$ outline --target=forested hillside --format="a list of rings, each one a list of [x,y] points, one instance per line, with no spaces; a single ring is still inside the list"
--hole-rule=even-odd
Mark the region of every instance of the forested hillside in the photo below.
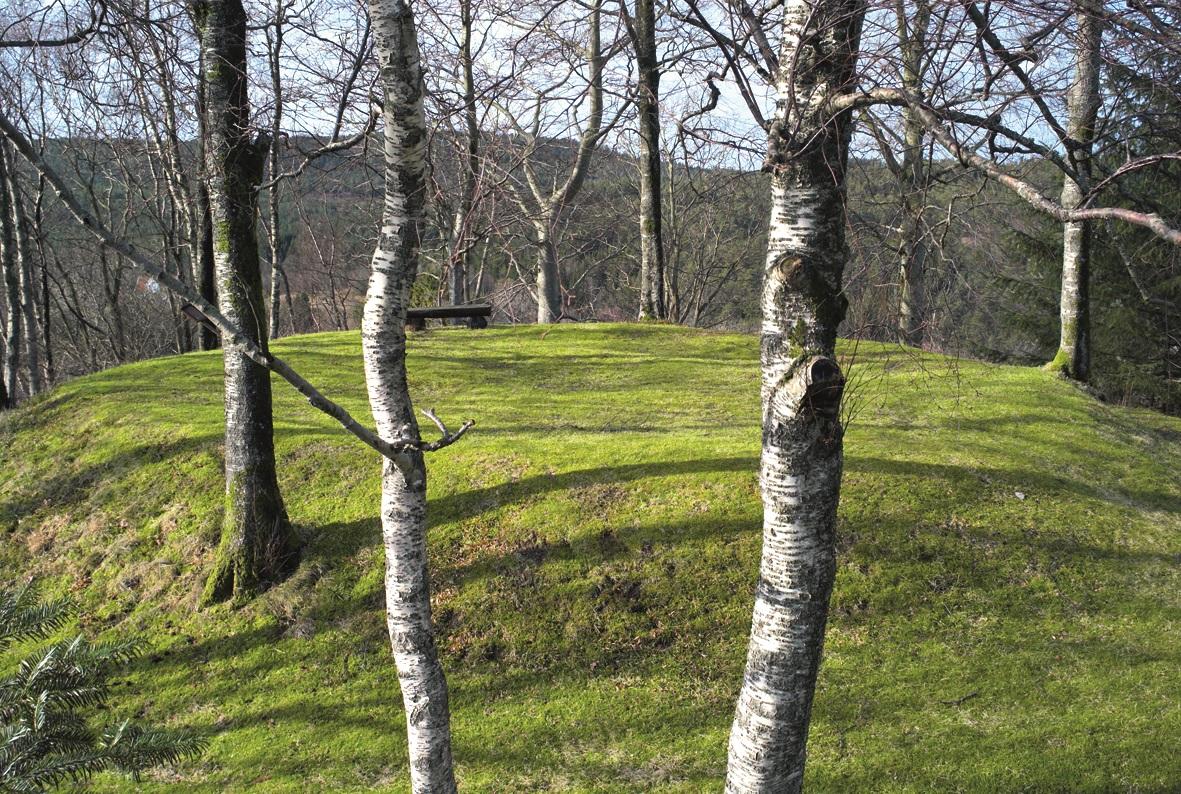
[[[1060,231],[1008,192],[943,162],[948,184],[933,189],[932,205],[955,207],[955,215],[937,229],[940,255],[929,276],[927,348],[971,358],[1029,364],[1050,359],[1056,344]],[[282,196],[279,235],[284,265],[280,333],[358,328],[381,197],[378,152],[319,158]],[[685,325],[749,330],[757,326],[769,203],[765,174],[699,167],[670,178],[668,246],[671,305]],[[196,327],[177,312],[176,302],[91,244],[64,213],[50,214],[43,228],[61,276],[48,269],[50,309],[56,320],[60,376],[167,352]],[[1105,399],[1178,411],[1181,348],[1172,336],[1181,323],[1173,288],[1173,259],[1128,261],[1127,236],[1114,233],[1099,236],[1095,272],[1095,386]],[[630,222],[637,167],[632,158],[604,150],[593,164],[583,194],[571,209],[564,233],[569,243],[562,269],[571,284],[574,317],[588,322],[630,319],[638,297],[634,273],[639,228]],[[844,289],[851,303],[842,336],[883,341],[894,339],[898,288],[890,229],[897,211],[890,173],[879,160],[858,160],[850,171],[850,266]],[[499,322],[529,320],[527,244],[512,234],[488,238],[480,248],[472,298],[492,301]],[[441,287],[446,242],[434,224],[426,230],[423,268],[415,285],[414,304],[427,307],[447,300]],[[125,233],[151,247],[154,231],[131,227]],[[1047,168],[1033,169],[1033,181],[1050,187],[1055,176]],[[572,147],[554,144],[546,156],[570,159]],[[100,179],[96,190],[118,190],[118,183]],[[310,141],[292,141],[293,152],[311,148]],[[1138,278],[1138,271],[1164,266],[1164,271]],[[95,269],[93,279],[79,282],[78,273]],[[299,156],[291,153],[286,168],[297,168]]]

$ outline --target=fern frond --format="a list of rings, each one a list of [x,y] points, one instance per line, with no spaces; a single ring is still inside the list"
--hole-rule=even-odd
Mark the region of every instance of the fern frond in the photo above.
[[[43,602],[38,599],[38,583],[34,579],[19,587],[0,589],[0,652],[16,641],[42,638],[61,628],[73,613],[74,605],[70,599],[66,598]]]
[[[164,764],[176,763],[182,760],[199,756],[207,745],[206,739],[194,733],[169,731],[151,727],[141,727],[125,721],[107,730],[99,741],[98,746],[105,749],[117,767],[126,772],[132,772]]]

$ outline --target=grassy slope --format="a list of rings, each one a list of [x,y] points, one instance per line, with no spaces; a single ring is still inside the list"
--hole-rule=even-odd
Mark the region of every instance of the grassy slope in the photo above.
[[[811,790],[1174,790],[1181,785],[1181,708],[1177,704],[1181,635],[1181,421],[1102,405],[1038,370],[965,363],[863,343],[857,354],[840,529],[840,567],[811,739]],[[699,791],[717,788],[741,669],[759,549],[757,339],[657,327],[585,326],[434,332],[413,337],[411,371],[416,400],[452,421],[475,416],[480,426],[463,443],[431,458],[430,503],[436,613],[451,685],[458,772],[468,791]],[[206,730],[214,737],[207,757],[178,771],[187,789],[407,788],[400,697],[383,636],[377,459],[278,383],[277,442],[289,511],[311,543],[299,575],[243,610],[193,611],[216,533],[220,498],[218,355],[198,354],[138,364],[79,379],[0,423],[0,571],[40,571],[85,603],[87,627],[141,633],[153,648],[119,687],[118,708]],[[350,409],[366,415],[357,335],[328,334],[286,340],[275,348]],[[130,785],[108,776],[99,789]]]

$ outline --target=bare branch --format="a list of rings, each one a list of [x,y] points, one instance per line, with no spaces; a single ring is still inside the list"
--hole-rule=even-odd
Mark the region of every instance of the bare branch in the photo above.
[[[408,470],[407,454],[416,451],[434,451],[455,442],[475,423],[470,420],[454,434],[444,434],[444,439],[426,444],[412,440],[386,441],[352,417],[346,409],[325,396],[283,360],[260,348],[224,317],[218,309],[181,280],[130,243],[118,237],[81,204],[64,181],[41,157],[28,139],[4,114],[0,112],[0,130],[31,165],[46,179],[69,212],[105,246],[123,257],[138,269],[194,306],[220,331],[226,345],[238,348],[255,363],[280,376],[306,397],[312,406],[336,420],[344,429],[390,460],[401,469]]]

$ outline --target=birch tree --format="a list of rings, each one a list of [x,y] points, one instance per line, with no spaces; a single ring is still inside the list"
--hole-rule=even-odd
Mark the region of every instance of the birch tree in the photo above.
[[[379,241],[373,256],[362,326],[362,341],[370,406],[380,437],[418,443],[419,431],[407,383],[405,317],[418,264],[425,191],[426,130],[423,108],[424,90],[414,16],[406,0],[370,0],[383,99],[385,175],[385,192]],[[426,469],[421,448],[383,462],[381,514],[386,562],[386,609],[388,630],[399,677],[406,717],[413,793],[445,794],[456,791],[451,750],[448,692],[432,629],[426,538]]]
[[[195,269],[194,278],[202,298],[210,303],[216,303],[218,299],[214,257],[213,222],[207,174],[207,88],[207,71],[204,48],[198,47],[196,108],[197,130],[195,145],[198,176],[196,190],[196,208],[198,235],[197,249],[194,253]],[[222,345],[216,330],[203,324],[199,333],[200,349],[207,351],[217,349]],[[200,36],[198,13],[193,13],[194,28]]]
[[[429,581],[426,563],[425,454],[445,448],[461,439],[474,424],[470,419],[451,432],[431,410],[423,412],[442,432],[437,441],[421,440],[406,384],[404,314],[417,261],[422,211],[425,132],[422,113],[422,83],[412,15],[402,0],[376,0],[374,18],[381,64],[386,135],[387,185],[381,240],[374,256],[362,338],[368,389],[378,431],[370,430],[257,340],[253,332],[236,325],[224,312],[156,261],[116,234],[84,206],[62,178],[34,148],[25,135],[0,111],[0,133],[13,142],[22,154],[46,179],[71,215],[106,248],[124,257],[135,268],[191,304],[220,332],[225,349],[284,379],[314,406],[383,457],[382,519],[386,561],[387,622],[405,704],[412,787],[415,794],[455,792],[446,685],[435,645],[430,617]]]
[[[0,149],[0,268],[3,272],[5,321],[4,328],[4,352],[2,376],[5,407],[16,405],[20,359],[20,319],[22,303],[20,296],[20,279],[16,258],[13,216],[9,193],[5,186],[7,182],[8,159],[4,151]]]
[[[847,309],[841,282],[847,255],[845,240],[845,176],[852,119],[849,111],[831,112],[830,100],[852,88],[864,8],[858,0],[788,0],[785,6],[775,113],[769,129],[765,167],[772,179],[772,207],[763,287],[761,345],[763,433],[760,480],[764,509],[763,550],[745,673],[730,737],[726,787],[727,792],[791,792],[802,787],[808,726],[835,570],[835,523],[842,469],[842,432],[838,411],[844,380],[835,356],[836,331]]]
[[[220,312],[263,353],[267,353],[266,318],[256,227],[258,209],[256,189],[261,180],[267,141],[252,138],[247,90],[246,13],[240,0],[209,0],[195,7],[204,67],[206,156]],[[247,595],[268,583],[283,580],[299,562],[299,546],[289,522],[277,482],[271,409],[270,373],[242,353],[227,346],[224,354],[225,386],[225,462],[226,496],[221,542],[202,600],[209,603]]]
[[[41,343],[33,271],[33,254],[30,229],[16,164],[11,160],[11,154],[5,146],[4,156],[10,160],[4,171],[4,188],[7,192],[13,235],[13,263],[18,273],[18,285],[20,305],[19,311],[24,357],[24,366],[28,395],[34,395],[43,390],[43,375],[41,367]]]

